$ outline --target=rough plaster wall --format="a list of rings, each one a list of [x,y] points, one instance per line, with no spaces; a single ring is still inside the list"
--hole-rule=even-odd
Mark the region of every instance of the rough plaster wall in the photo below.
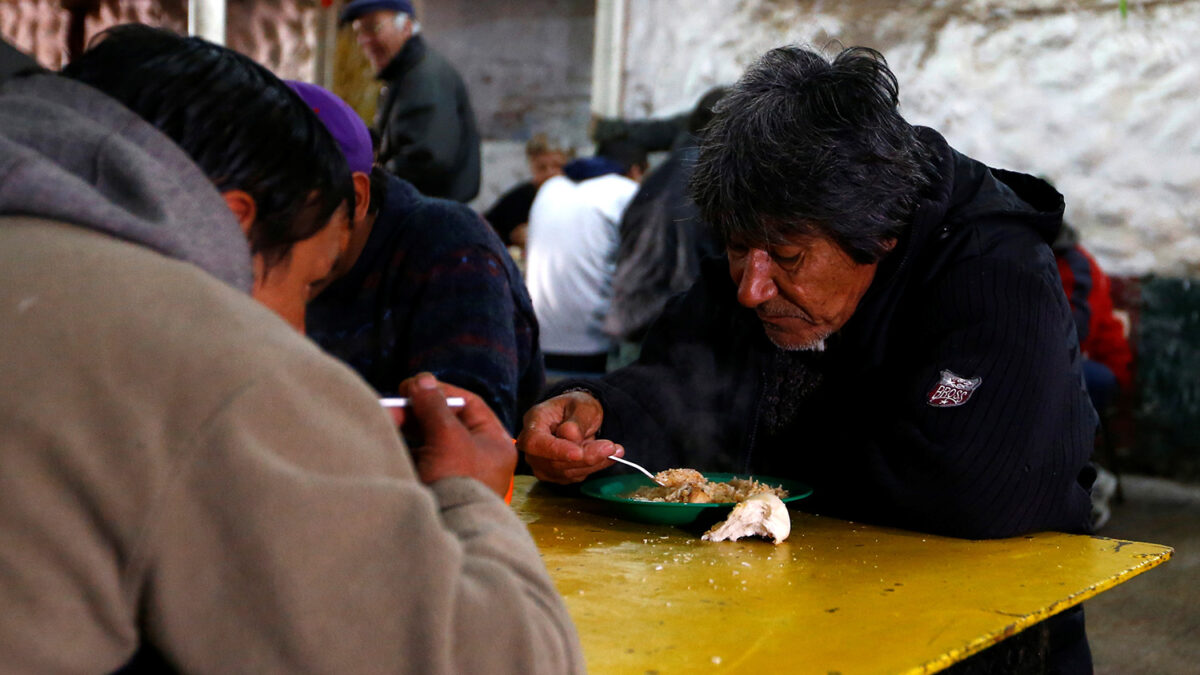
[[[469,90],[483,137],[495,140],[526,140],[533,132],[573,133],[586,128],[590,88],[594,1],[588,0],[460,0],[424,3],[424,13],[420,18],[427,40],[458,68]]]
[[[761,52],[784,43],[868,45],[884,52],[900,80],[902,109],[910,121],[935,127],[957,148],[989,164],[1044,175],[1067,196],[1069,220],[1077,225],[1104,267],[1116,275],[1162,274],[1195,276],[1200,270],[1200,129],[1193,100],[1200,87],[1200,0],[1130,1],[1129,18],[1122,20],[1116,2],[1033,0],[891,3],[880,0],[638,0],[631,2],[623,109],[629,115],[666,114],[686,109],[711,85],[734,80]]]
[[[13,2],[0,1],[0,36],[37,59],[44,67],[57,68],[61,66],[66,43],[68,13],[62,10],[56,0],[17,0]]]
[[[317,0],[231,0],[227,5],[227,45],[250,56],[282,77],[312,81],[313,77]],[[0,34],[36,58],[44,66],[56,70],[63,65],[69,15],[57,0],[0,0]],[[163,27],[181,33],[187,31],[187,0],[104,0],[98,13],[87,18],[86,31],[89,37],[113,25],[134,22]]]
[[[247,55],[266,66],[281,78],[313,81],[315,74],[315,60],[318,14],[321,10],[317,0],[229,0],[227,4],[226,25],[228,46]]]
[[[486,209],[500,193],[528,177],[522,145],[533,133],[546,132],[578,147],[586,144],[591,86],[591,67],[595,4],[593,0],[442,0],[422,2],[417,11],[427,40],[458,68],[469,90],[484,141],[482,183],[479,197],[471,205],[480,210]]]
[[[45,67],[57,70],[64,65],[69,15],[58,0],[0,0],[0,34],[14,45],[32,55]],[[86,19],[86,32],[89,37],[112,25],[133,22],[165,27],[178,32],[186,31],[186,0],[104,0],[98,13]]]

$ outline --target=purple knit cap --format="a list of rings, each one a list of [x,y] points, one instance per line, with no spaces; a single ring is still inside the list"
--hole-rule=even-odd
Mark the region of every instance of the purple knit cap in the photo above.
[[[370,174],[373,162],[373,150],[370,134],[364,121],[352,108],[336,95],[317,85],[298,81],[288,80],[286,82],[318,116],[341,148],[351,172]]]

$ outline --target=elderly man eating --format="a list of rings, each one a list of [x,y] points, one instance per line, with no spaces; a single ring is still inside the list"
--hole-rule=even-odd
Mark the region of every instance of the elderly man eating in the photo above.
[[[795,478],[815,487],[809,508],[830,515],[961,537],[1007,537],[1038,530],[1089,531],[1090,456],[1096,419],[1084,390],[1074,329],[1049,246],[1061,227],[1063,198],[1043,180],[991,168],[954,150],[938,132],[906,123],[898,110],[898,83],[879,52],[850,48],[832,58],[791,46],[766,53],[722,100],[704,138],[690,188],[695,202],[726,243],[727,259],[708,266],[688,293],[673,300],[651,328],[638,362],[601,379],[563,383],[527,415],[519,445],[539,479],[570,484],[611,466],[614,452],[657,470],[678,467]],[[1055,618],[1043,657],[1064,672],[1087,672],[1091,665],[1080,612]]]

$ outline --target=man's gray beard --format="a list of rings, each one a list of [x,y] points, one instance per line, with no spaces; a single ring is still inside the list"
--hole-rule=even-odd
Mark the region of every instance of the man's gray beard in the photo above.
[[[808,351],[815,352],[824,352],[826,347],[826,340],[830,335],[826,335],[809,342],[797,345],[787,345],[781,344],[774,339],[767,333],[768,339],[779,349],[788,352]]]

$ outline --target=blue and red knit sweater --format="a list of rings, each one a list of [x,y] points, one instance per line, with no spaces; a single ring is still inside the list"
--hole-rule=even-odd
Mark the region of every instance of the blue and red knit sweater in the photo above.
[[[458,203],[423,196],[406,181],[390,177],[385,200],[359,259],[347,275],[332,284],[308,306],[307,333],[328,352],[350,365],[382,395],[393,395],[402,380],[424,370],[445,381],[477,393],[487,402],[511,432],[519,425],[521,416],[538,394],[545,380],[536,319],[520,273],[494,231],[470,209]]]

